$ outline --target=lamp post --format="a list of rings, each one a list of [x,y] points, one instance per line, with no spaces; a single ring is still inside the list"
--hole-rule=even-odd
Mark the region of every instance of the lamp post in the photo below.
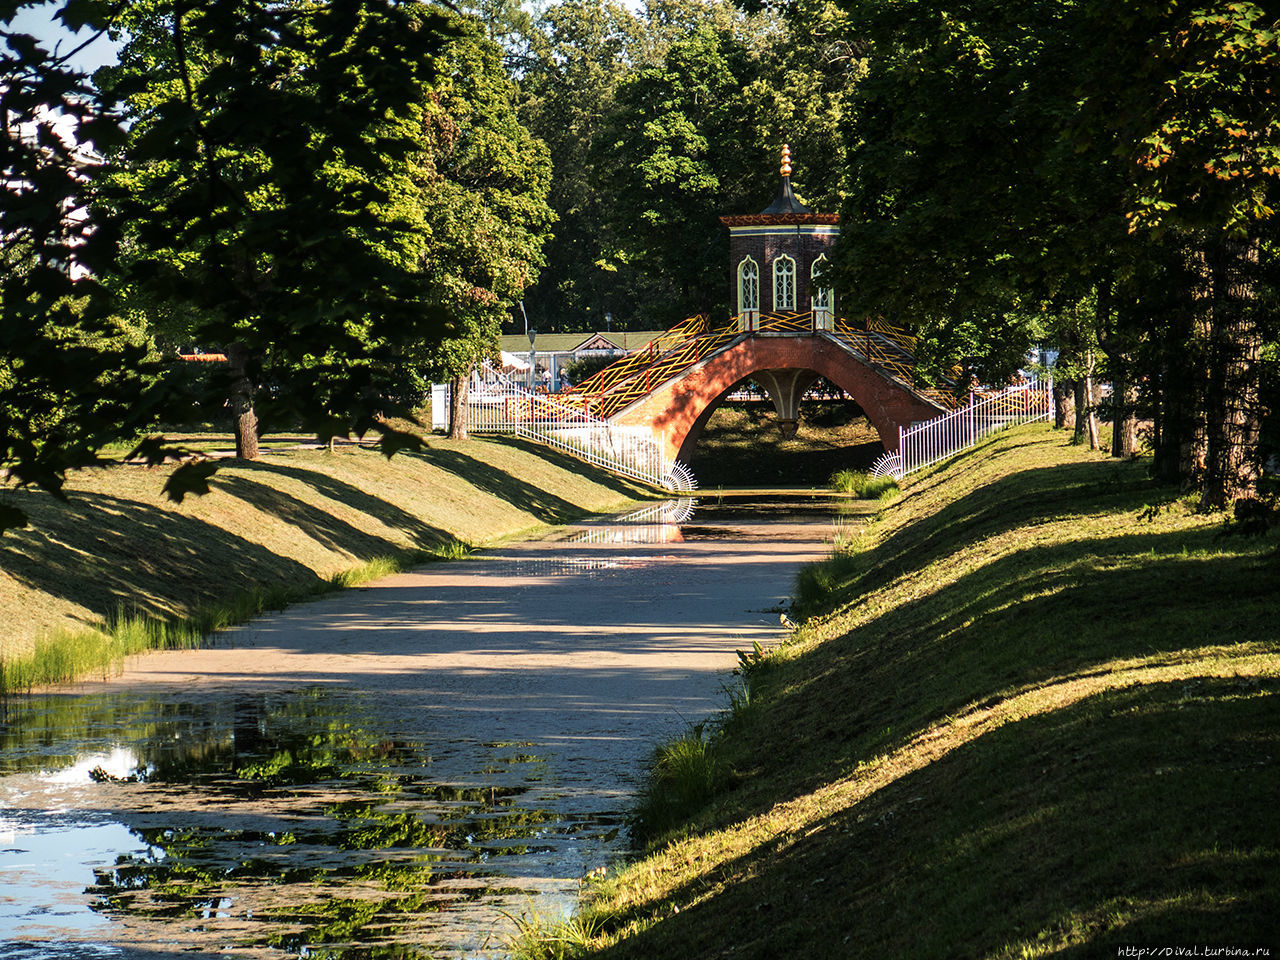
[[[607,311],[606,311],[605,315],[606,325],[606,331],[611,332],[612,313]]]
[[[528,388],[530,392],[534,392],[535,384],[536,362],[535,344],[536,332],[535,328],[529,328],[527,332],[530,345],[529,362]]]

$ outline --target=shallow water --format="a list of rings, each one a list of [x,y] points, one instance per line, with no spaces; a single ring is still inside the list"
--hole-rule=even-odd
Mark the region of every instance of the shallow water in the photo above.
[[[141,657],[118,679],[11,703],[8,721],[0,725],[0,956],[142,958],[167,956],[249,958],[497,957],[502,955],[515,915],[563,916],[574,908],[584,876],[628,854],[624,812],[651,745],[722,706],[736,650],[780,638],[779,615],[799,563],[821,554],[832,530],[833,500],[819,496],[670,502],[487,553],[476,560],[428,567],[271,616],[219,637],[212,649]]]

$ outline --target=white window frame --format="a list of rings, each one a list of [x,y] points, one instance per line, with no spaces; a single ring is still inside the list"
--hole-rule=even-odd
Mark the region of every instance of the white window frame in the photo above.
[[[833,330],[834,315],[833,302],[834,298],[833,289],[828,287],[819,287],[817,277],[829,264],[826,254],[822,254],[811,264],[810,279],[811,305],[814,321],[814,329],[823,330]]]
[[[773,279],[773,308],[775,312],[788,311],[796,311],[796,261],[787,255],[783,254],[774,259],[772,267]]]
[[[760,297],[760,272],[758,263],[749,255],[739,262],[737,274],[738,290],[739,330],[755,330],[758,325]]]

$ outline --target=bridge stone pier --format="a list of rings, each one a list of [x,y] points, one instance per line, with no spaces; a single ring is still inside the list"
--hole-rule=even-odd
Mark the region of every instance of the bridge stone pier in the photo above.
[[[808,336],[748,334],[664,383],[609,418],[611,423],[651,427],[662,439],[668,456],[687,463],[711,414],[738,385],[751,378],[768,390],[778,413],[784,436],[795,435],[800,397],[817,376],[824,377],[850,395],[863,410],[889,452],[897,448],[899,427],[934,418],[946,409],[858,357],[837,340],[819,332]]]

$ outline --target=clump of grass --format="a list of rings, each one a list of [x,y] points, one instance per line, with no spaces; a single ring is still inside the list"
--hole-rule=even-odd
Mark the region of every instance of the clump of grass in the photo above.
[[[189,649],[202,645],[205,633],[198,624],[190,620],[167,622],[143,615],[127,615],[120,611],[100,629],[86,628],[76,631],[62,631],[37,639],[27,656],[0,659],[0,696],[19,690],[29,690],[38,686],[69,682],[88,675],[113,673],[127,657],[150,650]]]
[[[473,546],[461,540],[451,539],[437,547],[433,551],[435,558],[442,560],[457,560],[466,559],[474,550]]]
[[[577,915],[559,919],[550,919],[534,912],[515,917],[507,916],[516,924],[517,932],[506,945],[511,960],[571,960],[585,956],[599,931],[599,921],[589,916]]]
[[[856,493],[860,488],[861,483],[868,476],[864,473],[846,469],[839,469],[832,474],[828,481],[831,491],[839,493]]]
[[[833,473],[828,481],[830,489],[834,492],[852,494],[861,499],[887,501],[900,493],[896,479],[887,476],[873,477],[865,472],[842,469]]]
[[[730,778],[728,768],[720,757],[706,721],[691,725],[683,734],[658,746],[652,755],[645,784],[632,815],[631,831],[634,839],[641,843],[654,843],[703,806],[727,784]]]

